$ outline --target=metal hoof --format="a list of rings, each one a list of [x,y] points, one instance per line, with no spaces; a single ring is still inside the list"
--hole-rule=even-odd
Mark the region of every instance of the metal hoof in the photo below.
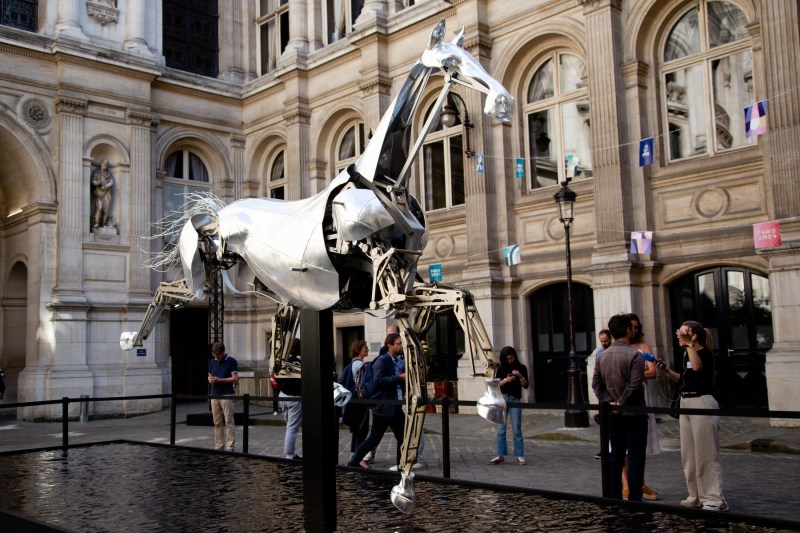
[[[499,387],[499,380],[492,379],[485,380],[487,392],[477,401],[477,410],[479,415],[487,420],[496,424],[506,424],[506,403]]]
[[[397,509],[404,513],[408,514],[412,512],[414,507],[414,502],[413,473],[408,475],[402,474],[400,484],[393,487],[391,493],[391,500]]]
[[[334,382],[333,385],[333,398],[334,404],[338,407],[342,407],[346,405],[350,401],[352,397],[352,393],[345,387],[338,383]]]
[[[135,336],[135,332],[122,332],[120,339],[120,346],[122,350],[129,351],[133,349],[133,340]]]

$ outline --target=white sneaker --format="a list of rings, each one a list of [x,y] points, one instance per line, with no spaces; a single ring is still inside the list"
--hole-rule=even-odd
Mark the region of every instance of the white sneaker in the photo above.
[[[364,456],[363,460],[369,463],[374,461],[374,455],[372,451],[370,451]]]
[[[718,502],[711,503],[711,502],[703,504],[702,507],[703,510],[714,511],[724,512],[729,511],[729,507],[725,501],[724,501],[717,503]]]
[[[418,461],[414,463],[412,467],[412,470],[417,470],[415,469],[423,468],[426,466],[424,462],[422,461]]]
[[[398,472],[399,470],[399,466],[397,465],[393,465],[395,466],[391,466],[388,470],[394,472]]]
[[[701,505],[700,503],[697,499],[690,497],[683,500],[681,500],[680,505],[686,507],[694,508],[698,508],[702,506]]]

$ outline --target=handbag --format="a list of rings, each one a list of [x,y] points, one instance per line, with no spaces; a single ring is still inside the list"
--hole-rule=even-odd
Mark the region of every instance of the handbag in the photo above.
[[[270,373],[270,382],[271,388],[276,391],[279,387],[279,385],[277,381],[274,373]]]

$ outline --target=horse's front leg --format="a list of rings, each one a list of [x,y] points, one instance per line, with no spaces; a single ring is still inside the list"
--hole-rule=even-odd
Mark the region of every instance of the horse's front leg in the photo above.
[[[421,345],[416,334],[410,325],[406,317],[400,317],[398,321],[404,349],[406,381],[405,392],[405,403],[406,413],[404,435],[401,451],[400,463],[401,481],[391,490],[391,501],[402,512],[409,513],[413,510],[415,499],[412,468],[417,459],[422,436],[427,401],[426,378],[426,372]]]

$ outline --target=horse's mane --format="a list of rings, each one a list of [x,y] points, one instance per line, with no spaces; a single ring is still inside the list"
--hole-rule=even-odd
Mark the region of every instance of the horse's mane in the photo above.
[[[193,216],[200,214],[209,214],[216,220],[218,212],[225,206],[223,201],[209,192],[194,192],[184,194],[184,203],[175,211],[168,214],[160,220],[151,224],[153,231],[150,236],[144,237],[153,240],[160,239],[165,244],[159,252],[145,252],[152,256],[143,263],[146,267],[159,272],[165,272],[181,266],[178,242],[184,226]]]

